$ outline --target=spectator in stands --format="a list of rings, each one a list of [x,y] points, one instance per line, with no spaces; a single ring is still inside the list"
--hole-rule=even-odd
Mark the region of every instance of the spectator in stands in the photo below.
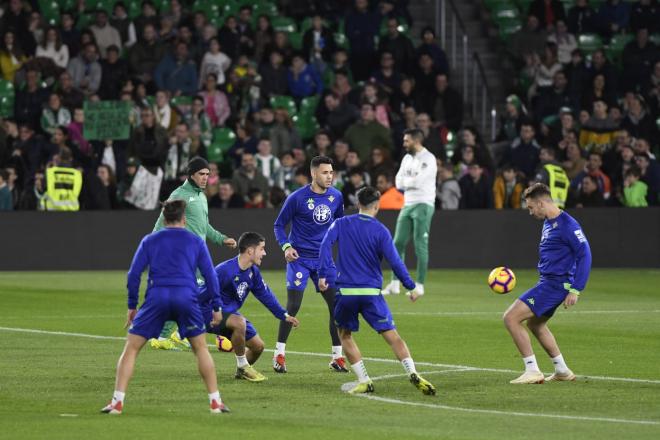
[[[332,63],[327,64],[323,76],[324,86],[331,87],[335,82],[336,75],[340,73],[346,76],[348,84],[352,85],[354,83],[351,70],[348,61],[348,54],[346,50],[342,48],[337,48],[333,54],[332,59]]]
[[[71,121],[71,114],[68,109],[62,107],[60,96],[55,93],[49,95],[48,105],[43,109],[40,122],[41,127],[43,131],[50,135],[52,135],[55,129],[60,126],[67,126]]]
[[[380,67],[372,73],[371,80],[378,84],[390,97],[394,91],[399,89],[401,78],[400,74],[395,68],[395,64],[393,54],[387,50],[382,50],[380,57]]]
[[[393,147],[390,131],[375,120],[375,105],[368,103],[364,103],[361,107],[361,119],[349,127],[345,134],[345,138],[352,147],[358,154],[361,160],[367,160],[371,150],[374,146],[382,146],[392,151]]]
[[[582,148],[605,147],[611,144],[618,127],[614,121],[609,116],[607,110],[607,105],[604,100],[598,99],[593,103],[593,115],[582,125],[580,133],[579,143]]]
[[[209,207],[212,208],[228,209],[233,208],[243,208],[245,204],[244,200],[240,195],[235,193],[235,189],[231,180],[224,179],[219,182],[219,190],[217,194],[209,199]]]
[[[283,58],[282,53],[277,50],[273,50],[269,55],[269,62],[262,64],[259,70],[262,80],[262,85],[261,90],[265,99],[269,99],[271,96],[282,95],[287,95],[289,90],[288,79],[288,70],[283,64]]]
[[[311,144],[306,147],[306,155],[308,159],[310,159],[316,156],[330,156],[332,143],[331,137],[329,132],[322,129],[317,131],[315,135]]]
[[[641,173],[641,181],[645,183],[648,187],[647,201],[649,205],[654,206],[658,205],[660,201],[659,199],[660,189],[660,167],[657,161],[650,158],[648,154],[644,153],[638,153],[635,157],[635,162]]]
[[[348,179],[342,190],[345,208],[357,208],[358,205],[357,192],[364,188],[368,185],[364,178],[364,172],[360,167],[350,168],[347,174]]]
[[[398,89],[394,90],[390,98],[390,104],[391,110],[401,116],[403,115],[405,108],[410,107],[414,109],[417,105],[417,101],[415,93],[415,83],[413,78],[405,76],[402,76]]]
[[[434,92],[435,96],[435,100],[432,113],[435,123],[440,126],[452,131],[457,131],[461,128],[463,119],[463,99],[458,91],[449,85],[447,74],[438,74],[435,79],[435,87]]]
[[[84,130],[84,113],[83,108],[78,107],[73,110],[73,120],[66,126],[68,133],[68,137],[71,143],[84,155],[91,156],[92,154],[92,148],[89,142],[85,139],[83,134]],[[122,148],[122,154],[115,155],[117,160],[123,160],[123,150],[126,148]],[[124,141],[116,141],[119,142],[126,142]]]
[[[588,4],[588,0],[576,0],[575,5],[569,9],[568,13],[567,22],[568,28],[571,33],[577,35],[584,33],[593,33],[597,31],[596,13],[592,7]]]
[[[376,52],[375,39],[378,35],[380,27],[380,18],[378,14],[369,10],[368,0],[355,0],[355,9],[348,13],[345,20],[345,31],[351,48],[350,61],[354,79],[357,81],[366,80],[371,71],[374,57]]]
[[[175,52],[167,55],[163,59],[158,65],[154,73],[154,79],[157,86],[160,90],[165,90],[170,91],[174,96],[185,95],[194,95],[197,90],[198,79],[196,66],[193,61],[189,59],[188,52],[188,46],[183,42],[180,41],[175,44]]]
[[[641,170],[636,166],[634,166],[625,171],[624,187],[623,191],[622,204],[627,207],[647,207],[648,205],[647,197],[648,193],[648,185],[639,179],[641,179]]]
[[[113,10],[113,14],[110,20],[110,24],[119,32],[122,44],[121,47],[129,49],[137,42],[136,28],[130,17],[128,16],[126,4],[122,0],[115,3]]]
[[[146,30],[147,27],[151,27],[153,30],[157,29],[159,25],[159,21],[156,8],[152,0],[144,0],[142,2],[141,13],[134,21],[135,28],[138,30],[138,40],[139,42],[146,38],[146,33],[139,33],[139,30],[142,29]]]
[[[494,182],[493,191],[494,209],[520,209],[522,201],[522,193],[524,188],[516,170],[512,165],[506,165],[500,169]]]
[[[601,207],[605,205],[605,200],[602,192],[599,186],[597,178],[591,175],[583,175],[578,191],[577,197],[575,201],[575,207],[578,208]]]
[[[365,169],[368,171],[370,178],[370,183],[376,183],[378,175],[382,174],[387,175],[394,175],[396,171],[396,165],[392,160],[390,156],[390,151],[384,148],[376,146],[372,149],[370,158]]]
[[[0,169],[0,211],[10,211],[14,210],[12,196],[11,192],[8,186],[9,174],[6,169]]]
[[[538,121],[542,121],[545,117],[557,115],[562,107],[572,108],[575,104],[568,93],[566,76],[563,71],[559,70],[554,74],[551,87],[539,89],[539,94],[536,98],[535,103],[535,108],[534,112]]]
[[[376,183],[376,187],[381,194],[380,203],[380,210],[401,210],[404,205],[404,198],[402,193],[395,188],[392,174],[379,173],[374,181]]]
[[[320,71],[319,67],[323,67],[327,63],[332,62],[332,55],[336,48],[333,34],[330,28],[324,24],[322,16],[317,13],[312,18],[311,23],[311,27],[304,33],[302,41],[302,50],[303,55],[316,69]]]
[[[296,53],[293,57],[291,66],[287,74],[288,86],[290,93],[298,102],[304,98],[309,96],[322,94],[323,90],[323,84],[322,79],[318,72],[311,64],[307,64],[302,54]]]
[[[238,28],[238,24],[235,16],[230,15],[225,18],[224,26],[218,31],[218,38],[224,51],[231,60],[236,60],[240,53],[241,41],[241,36]]]
[[[148,169],[152,174],[156,174],[156,169],[164,167],[168,151],[168,135],[166,130],[160,125],[156,123],[154,113],[151,108],[144,108],[141,113],[141,125],[133,131],[129,145],[129,155],[138,159],[142,166]]]
[[[190,111],[184,114],[184,119],[192,131],[199,131],[199,137],[205,147],[209,146],[212,140],[212,124],[210,119],[206,113],[204,106],[204,97],[197,95],[193,99]]]
[[[648,29],[644,28],[637,29],[636,39],[628,43],[624,48],[622,57],[623,67],[623,83],[626,88],[630,90],[638,90],[640,86],[652,72],[654,63],[660,58],[658,47],[650,41]]]
[[[572,52],[578,48],[577,42],[575,37],[573,34],[569,33],[565,21],[560,19],[556,23],[555,31],[548,36],[547,41],[557,45],[557,58],[560,63],[565,65],[571,62]]]
[[[375,117],[376,121],[385,127],[390,128],[389,108],[387,100],[387,94],[374,82],[369,82],[364,85],[362,93],[360,97],[360,103],[369,103],[375,105]]]
[[[582,184],[585,176],[590,176],[597,185],[599,191],[605,200],[609,199],[611,192],[611,179],[602,170],[602,155],[596,151],[592,151],[589,155],[585,169],[572,180],[571,185],[574,189],[580,190]]]
[[[101,61],[102,74],[100,87],[98,93],[101,99],[106,100],[116,100],[122,84],[128,77],[128,65],[126,60],[120,58],[120,49],[116,46],[112,45],[107,48],[106,54],[106,58]]]
[[[538,17],[541,26],[549,30],[555,29],[556,25],[559,20],[563,21],[565,18],[565,13],[563,5],[559,0],[533,0],[529,8],[529,14]]]
[[[43,211],[45,208],[45,178],[43,172],[37,172],[34,176],[34,178],[29,181],[22,193],[20,198],[19,210],[38,210]]]
[[[257,149],[257,155],[255,156],[256,164],[258,171],[268,179],[269,186],[273,186],[275,182],[275,176],[278,170],[281,166],[279,159],[272,154],[272,147],[270,139],[261,139],[258,144]]]
[[[581,103],[581,109],[589,111],[588,110],[592,109],[596,101],[604,101],[608,107],[615,102],[614,96],[608,92],[609,87],[607,86],[605,76],[602,74],[596,74],[593,78],[592,83],[592,87],[583,92]]]
[[[618,89],[619,80],[617,70],[609,61],[601,48],[592,53],[592,56],[590,70],[592,80],[596,75],[601,74],[604,76],[605,82],[605,90],[608,95],[614,95]]]
[[[557,45],[554,43],[548,42],[545,47],[542,61],[535,67],[534,74],[534,84],[532,88],[529,92],[530,97],[544,92],[548,89],[553,86],[553,78],[556,73],[562,70],[562,65],[558,62],[557,55]]]
[[[571,108],[567,107],[560,107],[558,114],[558,122],[552,125],[545,141],[544,144],[552,147],[558,149],[558,159],[562,159],[565,158],[565,153],[567,142],[566,142],[569,132],[575,141],[577,138],[577,125],[573,114]]]
[[[655,117],[660,117],[660,59],[654,65],[653,72],[643,81],[642,92],[646,99],[651,113]]]
[[[244,208],[249,209],[262,209],[266,207],[266,203],[262,191],[257,188],[249,188]]]
[[[121,49],[122,45],[121,37],[118,30],[111,25],[108,21],[108,13],[102,9],[96,10],[95,23],[90,28],[90,29],[94,35],[99,51],[101,59],[106,57],[107,48],[111,46],[115,46]]]
[[[47,88],[42,88],[39,79],[39,72],[30,68],[26,71],[25,82],[25,86],[15,91],[14,114],[17,122],[30,124],[33,127],[38,127],[42,109],[44,104],[49,99],[49,93]]]
[[[50,59],[58,66],[65,69],[67,67],[69,59],[69,50],[66,44],[63,44],[60,34],[57,28],[51,25],[46,31],[40,45],[36,49],[36,57],[42,57]]]
[[[252,27],[252,6],[245,4],[239,8],[239,12],[237,24],[237,30],[240,37],[239,39],[240,43],[240,53],[252,56],[254,53],[254,33]]]
[[[359,118],[359,110],[346,100],[341,100],[340,96],[333,92],[325,95],[323,99],[323,104],[318,107],[316,114],[319,124],[324,128],[330,131],[334,137],[339,137]]]
[[[630,28],[632,32],[636,32],[640,29],[645,28],[649,30],[649,33],[654,34],[660,32],[660,8],[656,0],[641,0],[633,4],[630,17]]]
[[[12,154],[20,156],[25,163],[26,171],[26,180],[31,176],[35,174],[37,170],[44,169],[46,164],[54,152],[50,144],[45,142],[41,137],[36,135],[32,125],[28,123],[24,122],[19,124],[18,129],[18,137],[13,145],[14,151]]]
[[[286,109],[280,108],[275,110],[274,124],[268,132],[268,136],[271,141],[273,154],[278,155],[284,151],[295,149],[303,149],[302,141],[294,125],[291,117]]]
[[[160,90],[156,92],[155,103],[153,108],[156,122],[168,132],[173,132],[179,120],[179,116],[175,109],[170,106],[170,94],[166,91]]]
[[[336,140],[333,146],[333,152],[331,156],[334,162],[333,167],[336,177],[342,172],[346,170],[346,160],[349,150],[350,150],[348,142],[344,139],[341,138]]]
[[[566,152],[566,160],[562,163],[562,167],[566,173],[568,178],[572,181],[585,169],[586,161],[582,155],[582,151],[576,141],[567,143],[565,150]]]
[[[159,63],[165,55],[165,48],[157,39],[156,27],[152,24],[145,24],[141,34],[142,38],[129,50],[128,61],[130,70],[132,74],[137,76],[140,80],[146,84],[152,83],[154,72]],[[143,3],[143,12],[146,6]],[[136,27],[140,29],[136,22]],[[145,2],[148,6],[149,2]]]
[[[205,90],[199,94],[204,98],[204,106],[206,113],[209,117],[213,126],[218,127],[224,126],[231,113],[231,111],[227,97],[224,92],[218,89],[217,84],[218,84],[216,75],[211,73],[206,76],[205,85]]]
[[[97,176],[102,186],[101,190],[105,200],[106,209],[119,209],[119,202],[117,196],[117,187],[114,173],[108,165],[103,165],[98,166],[97,172]]]
[[[415,49],[410,39],[399,31],[399,19],[393,17],[387,18],[387,33],[380,39],[379,48],[381,55],[385,52],[390,52],[394,63],[394,67],[400,72],[412,75],[415,57]]]
[[[254,37],[255,47],[255,58],[258,63],[263,63],[267,60],[265,57],[269,56],[267,49],[274,43],[274,32],[269,15],[263,14],[257,18],[257,25]]]
[[[519,137],[514,140],[509,148],[504,155],[503,163],[507,163],[513,166],[521,172],[525,178],[529,178],[533,176],[539,161],[539,155],[540,147],[535,138],[535,130],[533,125],[529,120],[522,123]]]
[[[263,194],[268,194],[268,187],[269,187],[267,178],[257,170],[255,158],[253,154],[249,153],[243,153],[241,160],[241,167],[235,170],[233,174],[232,181],[237,192],[241,197],[246,198],[251,189],[257,189]]]
[[[273,178],[275,187],[283,189],[286,195],[287,195],[296,189],[295,176],[297,168],[295,167],[293,155],[289,150],[280,155],[280,163],[281,165],[275,173]]]
[[[483,175],[483,169],[478,163],[474,162],[468,166],[468,173],[459,180],[459,184],[461,192],[460,209],[492,209],[494,205],[493,200],[493,191],[492,186],[487,177]]]
[[[445,146],[441,138],[440,132],[437,128],[432,126],[431,119],[427,113],[418,113],[415,118],[415,126],[421,130],[424,135],[424,139],[422,143],[435,157],[445,161],[447,157]],[[408,128],[414,128],[413,126]]]
[[[656,124],[651,115],[647,113],[643,99],[640,95],[636,95],[628,102],[628,109],[620,127],[625,129],[629,132],[631,136],[635,138],[654,139],[658,139],[658,131]]]
[[[460,136],[459,147],[469,146],[473,149],[475,161],[481,165],[486,173],[492,176],[494,172],[494,167],[492,158],[488,149],[476,128],[472,126],[467,126],[461,131]]]
[[[289,40],[287,33],[280,31],[276,31],[274,37],[273,44],[267,49],[267,53],[269,53],[273,50],[277,50],[281,52],[284,58],[284,62],[287,66],[291,63],[293,56],[294,52],[294,48]]]
[[[200,89],[204,86],[204,82],[210,73],[216,74],[218,86],[225,83],[225,73],[231,65],[232,60],[225,54],[221,50],[220,44],[217,38],[212,38],[209,42],[209,50],[204,55],[201,63],[200,72]]]
[[[468,174],[468,167],[473,163],[479,163],[475,157],[475,152],[473,147],[469,145],[461,145],[459,152],[452,157],[452,162],[455,166],[455,171],[456,175],[459,179]]]
[[[67,69],[72,78],[73,86],[78,88],[88,97],[96,93],[100,86],[102,74],[101,66],[97,60],[97,50],[94,43],[88,43],[83,46],[81,53],[70,61]]]
[[[169,146],[164,171],[164,180],[160,193],[166,197],[185,181],[188,163],[192,157],[199,155],[199,152],[192,150],[192,141],[190,137],[189,128],[185,122],[177,122],[175,127],[174,134],[169,140]]]
[[[606,2],[602,3],[598,12],[597,17],[601,31],[604,35],[609,36],[624,31],[628,26],[630,15],[630,3],[620,0],[607,0]]]
[[[647,155],[652,160],[657,160],[656,155],[651,152],[651,148],[649,143],[647,139],[641,138],[637,138],[634,142],[633,146],[636,154],[640,154]]]
[[[506,98],[505,111],[501,118],[500,125],[500,130],[496,138],[496,142],[512,142],[519,134],[522,121],[526,118],[526,110],[520,99],[517,95],[510,95]]]
[[[528,15],[525,27],[513,34],[508,48],[516,66],[520,67],[525,64],[525,60],[535,54],[539,57],[542,55],[545,47],[547,36],[546,32],[539,26],[539,20],[537,16],[533,15]]]
[[[10,0],[4,9],[4,13],[0,21],[0,29],[6,32],[11,32],[15,37],[17,44],[24,49],[27,55],[33,55],[35,51],[36,41],[30,30],[29,24],[30,20],[30,14],[24,8],[23,2],[19,0]]]
[[[461,192],[460,186],[454,175],[454,169],[451,163],[444,163],[438,167],[438,177],[436,197],[436,208],[444,210],[457,210],[460,204]]]
[[[556,152],[555,148],[549,146],[545,146],[541,148],[539,156],[540,162],[539,166],[536,171],[533,181],[542,183],[549,187],[556,204],[561,207],[565,205],[569,187],[570,181],[560,162],[556,159]]]
[[[417,59],[419,60],[422,54],[426,54],[430,56],[437,72],[440,73],[449,73],[449,64],[446,55],[444,51],[435,40],[436,36],[434,31],[431,27],[427,27],[422,30],[421,37],[421,43],[417,50]]]
[[[14,32],[9,31],[4,34],[2,43],[0,46],[0,69],[3,79],[7,81],[13,82],[17,71],[21,68],[27,59],[21,47],[19,42],[17,42]]]
[[[117,185],[117,196],[120,209],[137,209],[134,205],[126,200],[126,198],[130,193],[131,187],[139,166],[139,161],[132,157],[127,160],[124,175]]]
[[[582,53],[578,48],[571,53],[571,59],[568,65],[564,66],[564,70],[568,83],[568,91],[572,102],[577,103],[581,102],[583,90],[588,83],[591,77],[589,70],[586,65]]]

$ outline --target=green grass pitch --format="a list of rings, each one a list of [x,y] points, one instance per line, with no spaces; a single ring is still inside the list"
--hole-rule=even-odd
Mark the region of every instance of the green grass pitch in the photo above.
[[[322,299],[308,288],[299,317],[302,326],[293,332],[288,345],[288,374],[276,375],[269,364],[273,353],[267,351],[255,366],[269,377],[267,382],[256,384],[234,380],[235,356],[213,350],[222,395],[233,413],[219,416],[208,415],[206,394],[190,353],[143,350],[128,392],[124,414],[116,418],[98,413],[112,394],[116,361],[121,351],[126,302],[124,272],[0,273],[0,439],[41,439],[104,438],[165,439],[169,438],[304,439],[655,439],[660,439],[660,270],[594,270],[587,289],[575,309],[559,311],[550,323],[570,367],[580,376],[577,382],[514,386],[507,383],[521,372],[522,363],[501,321],[501,314],[515,297],[537,281],[534,271],[517,271],[518,285],[511,295],[492,294],[484,282],[489,270],[431,271],[426,287],[426,296],[413,305],[403,295],[388,297],[399,331],[408,344],[420,371],[439,388],[437,397],[424,396],[409,384],[382,338],[363,325],[356,337],[376,387],[375,400],[342,393],[341,385],[354,380],[354,375],[330,372],[326,309]],[[254,323],[270,350],[274,347],[278,322],[252,297],[242,311]],[[284,273],[265,271],[265,277],[280,299],[284,299]],[[535,348],[539,364],[546,373],[552,372],[551,362],[536,343]]]

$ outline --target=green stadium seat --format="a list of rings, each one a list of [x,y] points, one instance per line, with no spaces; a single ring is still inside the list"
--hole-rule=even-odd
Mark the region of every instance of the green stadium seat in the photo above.
[[[299,114],[305,116],[311,116],[315,115],[316,110],[320,101],[320,95],[314,95],[305,98],[301,101]]]
[[[4,79],[0,79],[0,117],[6,118],[8,117],[12,117],[14,113],[15,89],[13,83]]]
[[[288,34],[288,38],[294,50],[301,50],[303,46],[303,33],[301,32],[293,32]]]
[[[506,43],[510,40],[511,36],[522,28],[522,25],[519,19],[515,18],[517,19],[512,19],[502,20],[498,22],[499,32],[499,36],[501,41]]]
[[[271,21],[273,28],[275,31],[291,33],[296,31],[296,23],[293,19],[286,17],[280,16],[272,17]]]
[[[213,140],[207,151],[208,160],[211,162],[219,163],[223,161],[227,151],[232,147],[236,140],[236,134],[229,128],[217,128],[213,130]]]
[[[270,104],[272,108],[277,109],[283,108],[288,111],[290,116],[297,114],[297,108],[295,102],[293,98],[289,96],[272,96],[270,99]]]
[[[575,6],[576,2],[576,0],[560,0],[563,6],[566,13],[567,15],[571,8]]]
[[[253,5],[253,18],[257,18],[260,15],[266,15],[272,18],[278,16],[279,14],[276,3],[267,2],[257,3],[257,4]]]
[[[606,48],[606,54],[609,60],[616,65],[620,65],[621,61],[622,54],[625,47],[630,41],[634,40],[634,36],[630,34],[617,34],[612,37],[609,44]]]
[[[514,8],[516,7],[516,2],[513,0],[484,0],[483,3],[487,10],[491,12],[502,6],[506,6]]]
[[[521,15],[526,16],[529,10],[531,3],[533,3],[533,0],[516,0],[516,3],[521,14]]]
[[[302,140],[305,141],[312,139],[320,127],[315,117],[311,115],[295,115],[292,119],[297,130]]]
[[[405,35],[409,35],[409,33],[410,29],[408,24],[404,18],[398,17],[397,19],[399,24],[398,27],[398,31],[403,34]],[[380,33],[381,37],[387,34],[387,20],[381,20]]]
[[[133,20],[138,17],[141,13],[141,0],[131,0],[127,5],[128,10],[127,12],[129,17]]]
[[[500,5],[495,8],[492,12],[493,16],[493,19],[496,23],[502,20],[515,19],[519,19],[520,15],[517,8],[515,6],[505,5]]]
[[[334,35],[335,44],[340,48],[348,50],[350,47],[349,41],[344,33],[337,32]]]
[[[603,47],[602,38],[597,34],[581,34],[578,38],[578,47],[582,52],[586,54],[590,54],[599,49]]]
[[[652,34],[650,37],[650,39],[654,44],[659,45],[660,45],[660,34]]]

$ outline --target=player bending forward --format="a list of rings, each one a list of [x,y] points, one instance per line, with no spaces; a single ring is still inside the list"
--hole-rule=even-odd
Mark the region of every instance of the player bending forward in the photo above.
[[[176,321],[183,338],[187,337],[198,362],[199,371],[207,387],[211,413],[230,412],[222,402],[218,390],[214,363],[205,341],[205,324],[198,303],[198,291],[195,273],[198,267],[205,279],[212,302],[212,323],[217,325],[222,319],[218,281],[213,270],[212,261],[205,243],[201,238],[184,229],[186,202],[181,200],[164,202],[163,209],[165,228],[147,236],[142,240],[134,257],[128,275],[128,309],[126,326],[129,326],[126,344],[118,362],[114,395],[111,402],[100,411],[110,414],[122,414],[126,390],[134,369],[137,356],[149,338],[157,337],[167,320]],[[148,286],[144,301],[138,312],[136,308],[138,302],[141,273],[149,266]]]
[[[297,327],[300,322],[294,317],[289,315],[284,308],[280,305],[272,291],[264,281],[258,267],[266,254],[265,249],[265,238],[256,232],[247,232],[242,234],[238,241],[239,255],[218,265],[215,269],[220,285],[220,293],[223,305],[223,319],[218,323],[212,323],[212,299],[207,290],[201,293],[200,300],[202,307],[202,312],[207,323],[207,331],[231,339],[237,363],[235,379],[243,379],[253,382],[261,382],[267,378],[252,367],[264,350],[264,343],[258,334],[252,323],[238,312],[241,308],[250,292],[279,319]]]
[[[587,240],[578,222],[568,214],[560,210],[552,200],[550,189],[545,184],[537,183],[526,190],[524,195],[530,214],[536,218],[544,221],[539,249],[539,260],[538,267],[540,278],[536,286],[524,293],[508,309],[502,317],[506,326],[523,358],[526,370],[521,376],[511,381],[512,384],[534,384],[546,381],[573,381],[576,377],[566,364],[555,339],[547,324],[558,306],[563,303],[565,308],[575,305],[588,280],[591,264],[591,251]],[[524,321],[551,358],[556,372],[546,379],[539,369],[531,344],[529,335],[523,325]]]
[[[396,330],[390,310],[380,291],[383,280],[381,269],[381,259],[383,255],[405,287],[414,291],[415,285],[397,252],[389,232],[375,217],[379,209],[380,192],[370,186],[357,192],[359,213],[336,220],[328,230],[321,244],[320,254],[319,285],[322,290],[327,289],[331,280],[335,273],[333,269],[332,250],[334,243],[338,242],[338,257],[336,275],[337,296],[334,314],[343,349],[359,382],[349,393],[367,393],[374,392],[374,386],[368,374],[359,349],[352,337],[352,332],[357,332],[359,327],[358,315],[362,315],[365,321],[384,338],[402,364],[412,383],[425,394],[432,395],[436,393],[435,387],[417,373],[414,362],[406,344]]]

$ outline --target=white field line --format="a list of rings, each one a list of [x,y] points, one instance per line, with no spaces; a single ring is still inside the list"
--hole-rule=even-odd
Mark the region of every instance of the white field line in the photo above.
[[[114,340],[123,341],[126,337],[118,336],[106,336],[81,333],[32,329],[5,327],[0,327],[0,331],[58,336],[79,337],[104,340]],[[486,368],[454,364],[448,364],[425,362],[414,362],[419,366],[458,369],[465,371],[476,371],[502,373],[519,373],[518,370]],[[578,375],[578,377],[586,379],[640,383],[660,384],[660,380],[652,379],[644,379],[620,377]],[[330,357],[328,353],[305,352],[299,351],[287,351],[287,354],[316,357]],[[399,361],[392,359],[365,357],[363,359],[368,361],[375,362],[399,364]],[[266,349],[265,352],[274,352],[274,350]]]

